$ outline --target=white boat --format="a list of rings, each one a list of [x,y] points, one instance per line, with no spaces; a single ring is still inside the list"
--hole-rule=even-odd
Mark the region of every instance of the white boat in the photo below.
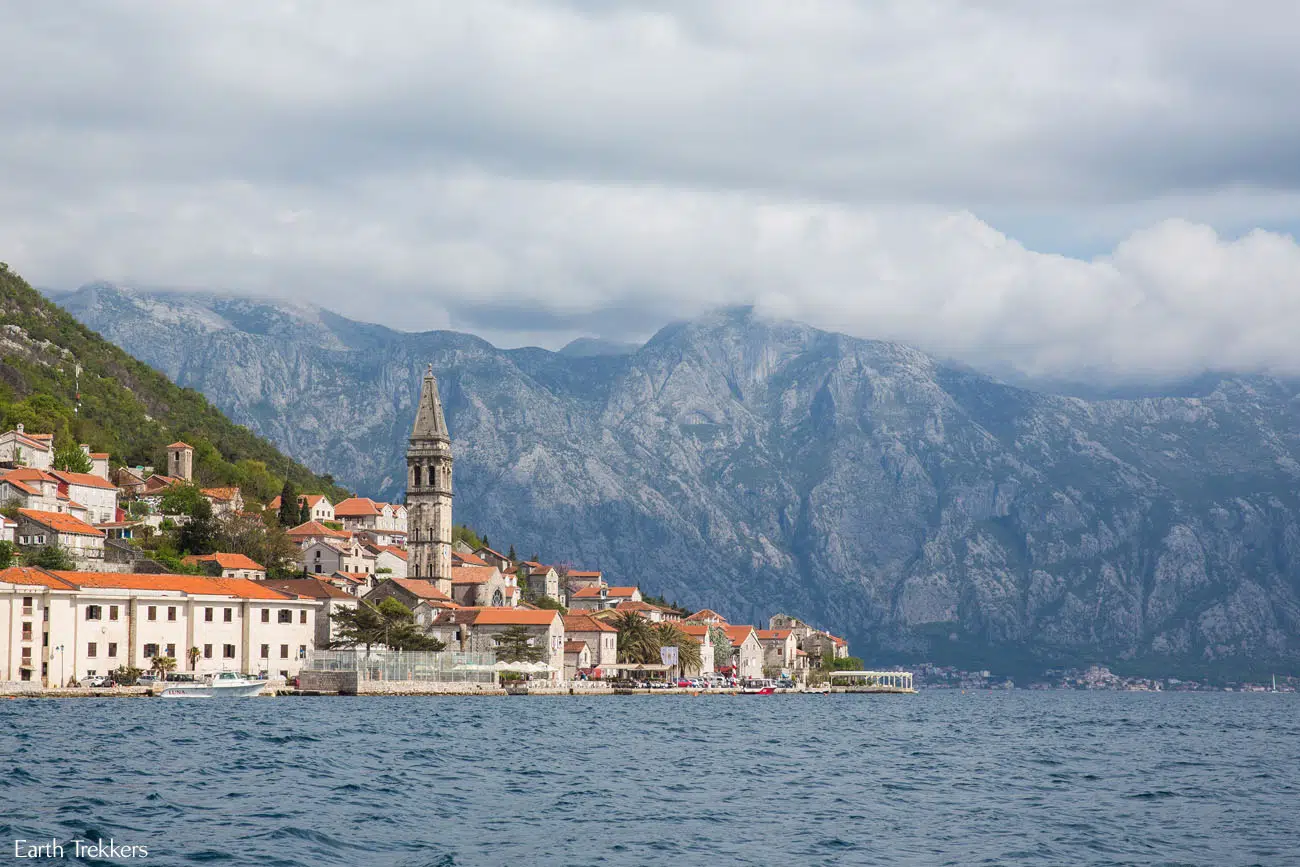
[[[264,680],[249,678],[234,672],[220,672],[220,673],[205,675],[202,680],[194,682],[181,682],[168,684],[161,693],[162,698],[196,698],[251,697],[259,695],[267,684]]]

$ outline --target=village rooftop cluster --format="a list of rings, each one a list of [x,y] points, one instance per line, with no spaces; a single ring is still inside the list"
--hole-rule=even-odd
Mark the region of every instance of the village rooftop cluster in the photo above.
[[[730,623],[714,610],[684,611],[648,597],[639,587],[613,583],[600,571],[519,558],[472,540],[452,523],[452,453],[437,384],[431,369],[426,373],[408,449],[408,494],[401,505],[354,497],[333,504],[324,494],[301,494],[289,508],[278,496],[259,508],[237,487],[199,487],[194,474],[194,448],[180,440],[166,447],[166,474],[149,467],[110,467],[110,455],[81,446],[80,471],[56,468],[54,436],[17,427],[0,435],[0,549],[9,565],[0,572],[0,682],[23,688],[53,688],[149,672],[194,675],[230,670],[287,682],[297,677],[318,650],[368,646],[377,639],[365,630],[368,616],[414,647],[494,654],[497,659],[533,661],[533,676],[553,684],[618,680],[733,684],[762,677],[800,685],[834,668],[854,667],[846,640],[779,613],[763,627]],[[209,520],[278,536],[289,552],[280,565],[267,567],[242,551],[185,552],[179,568],[158,562],[144,542]],[[184,512],[173,505],[186,499],[206,505]]]

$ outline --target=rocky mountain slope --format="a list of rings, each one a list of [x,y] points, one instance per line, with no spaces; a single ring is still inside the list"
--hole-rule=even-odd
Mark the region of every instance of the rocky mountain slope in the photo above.
[[[88,443],[109,453],[113,464],[166,466],[166,445],[180,438],[195,446],[195,476],[206,484],[241,484],[254,489],[253,480],[275,492],[287,477],[298,489],[340,495],[343,490],[277,451],[272,444],[227,419],[198,392],[185,390],[101,337],[41,295],[0,262],[0,431],[21,423],[30,431],[54,433],[57,443]]]
[[[899,345],[855,339],[734,311],[668,327],[634,352],[501,351],[470,335],[446,332],[403,334],[313,309],[209,295],[148,293],[92,285],[60,300],[81,320],[315,468],[378,498],[400,498],[404,447],[423,364],[432,362],[440,380],[456,447],[457,517],[526,552],[604,569],[618,580],[750,620],[783,609],[844,633],[871,659],[926,658],[1011,667],[1107,660],[1169,671],[1295,663],[1300,653],[1300,386],[1266,378],[1219,378],[1196,396],[1088,401],[1009,387]]]

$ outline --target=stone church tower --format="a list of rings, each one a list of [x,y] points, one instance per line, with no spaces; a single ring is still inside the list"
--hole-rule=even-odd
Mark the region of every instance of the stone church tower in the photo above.
[[[407,453],[408,471],[407,507],[408,513],[408,575],[412,578],[433,580],[444,594],[451,595],[452,494],[452,463],[451,444],[435,377],[430,364],[423,380],[419,403]]]

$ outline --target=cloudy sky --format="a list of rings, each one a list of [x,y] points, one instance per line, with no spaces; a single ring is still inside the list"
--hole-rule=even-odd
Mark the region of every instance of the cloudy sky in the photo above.
[[[755,304],[761,311],[867,337],[897,339],[982,367],[1041,376],[1108,379],[1175,377],[1214,368],[1300,373],[1300,98],[1300,13],[1293,2],[997,2],[980,12],[965,2],[495,2],[133,2],[0,3],[0,257],[37,285],[61,290],[100,278],[142,286],[209,288],[316,302],[350,316],[411,330],[453,326],[505,345],[559,346],[578,335],[642,340],[664,323],[722,305]]]

